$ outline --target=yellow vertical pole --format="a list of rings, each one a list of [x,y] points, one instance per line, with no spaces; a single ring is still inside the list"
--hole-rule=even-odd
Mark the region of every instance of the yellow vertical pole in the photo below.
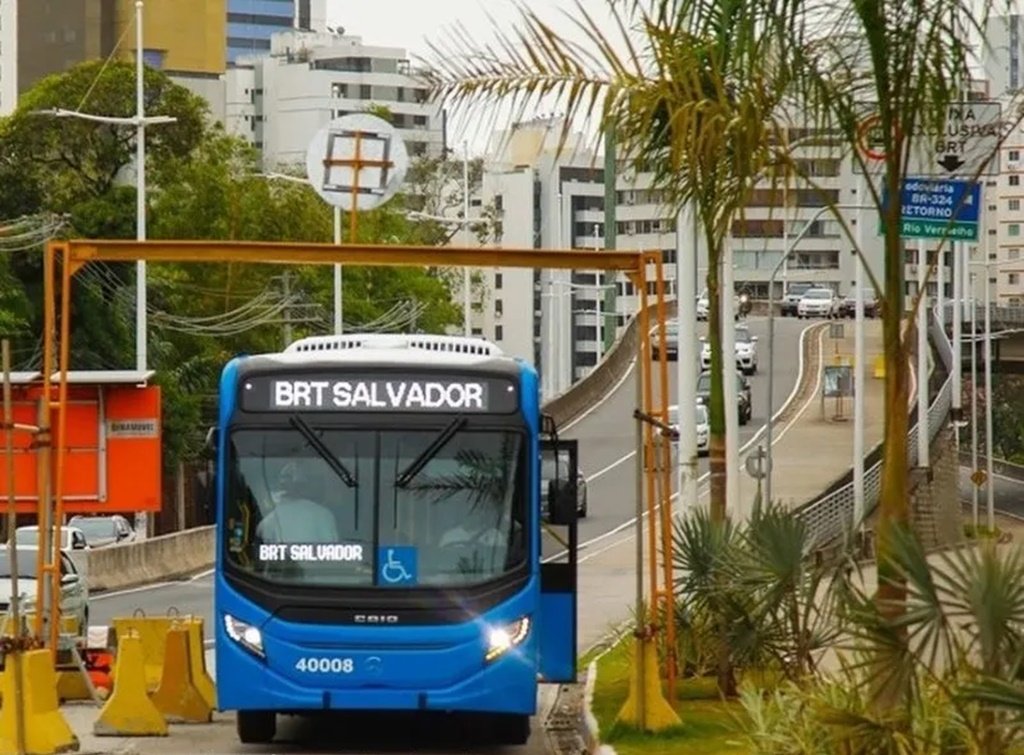
[[[358,209],[358,205],[360,182],[360,173],[362,166],[362,131],[355,131],[355,137],[354,158],[352,163],[353,175],[352,198],[352,205],[350,209],[350,243],[357,244]]]
[[[60,535],[64,512],[64,493],[67,444],[66,436],[68,405],[68,373],[70,369],[70,333],[72,266],[70,256],[65,248],[62,258],[61,275],[62,280],[61,299],[61,311],[59,345],[60,351],[59,364],[60,376],[58,392],[58,403],[56,465],[55,508],[53,521],[52,558],[50,617],[50,643],[56,653],[61,625],[60,605],[61,581],[60,569],[61,541]]]
[[[15,647],[7,656],[13,667],[13,691],[15,711],[15,744],[18,755],[23,755],[27,752],[26,737],[23,660],[21,642],[24,636],[21,624],[21,611],[18,598],[19,592],[19,567],[16,549],[16,525],[17,519],[13,435],[15,431],[11,382],[10,343],[8,339],[2,340],[3,398],[7,491],[7,530],[10,578],[12,590],[10,614]]]
[[[647,534],[647,545],[648,575],[650,587],[650,599],[648,603],[649,621],[652,626],[656,624],[657,616],[658,581],[657,574],[657,520],[655,508],[655,497],[656,493],[655,480],[656,461],[654,457],[653,434],[654,429],[649,422],[644,422],[644,466],[647,483],[645,492],[648,523]],[[646,263],[641,263],[638,276],[640,296],[639,304],[643,319],[641,325],[641,336],[646,344],[644,357],[639,374],[643,384],[643,403],[638,409],[651,416],[652,394],[653,387],[650,342],[649,300],[647,289]]]
[[[44,252],[44,288],[43,389],[39,403],[36,444],[38,498],[37,507],[37,525],[41,543],[37,550],[37,605],[33,625],[33,633],[39,640],[43,639],[44,599],[47,588],[47,550],[44,546],[51,519],[50,500],[52,470],[51,404],[55,318],[55,243],[48,243]]]
[[[666,624],[666,673],[669,701],[676,700],[676,639],[673,564],[671,481],[671,442],[662,442],[660,446],[661,456],[658,472],[661,480],[660,521],[661,530],[664,609]],[[667,340],[665,294],[663,261],[660,255],[655,255],[653,261],[655,265],[656,307],[659,330],[659,375],[661,403],[657,415],[663,423],[668,423],[669,380],[666,344]]]

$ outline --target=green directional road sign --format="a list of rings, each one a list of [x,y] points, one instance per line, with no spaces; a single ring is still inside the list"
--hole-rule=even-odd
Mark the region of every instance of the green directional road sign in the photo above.
[[[960,180],[942,180],[914,178],[905,178],[900,192],[901,198],[900,234],[902,238],[944,238],[954,241],[977,241],[980,218],[980,187],[979,183]],[[883,189],[883,209],[888,206],[888,192]],[[879,232],[884,235],[883,213],[880,217]]]
[[[947,238],[953,241],[978,241],[978,223],[956,221],[952,226],[948,221],[902,219],[900,226],[900,235],[904,238]]]

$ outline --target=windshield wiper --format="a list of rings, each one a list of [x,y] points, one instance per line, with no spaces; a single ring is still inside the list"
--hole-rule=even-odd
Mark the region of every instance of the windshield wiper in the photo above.
[[[323,442],[322,440],[302,417],[292,414],[289,419],[292,426],[296,428],[344,483],[351,488],[357,488],[358,484],[351,473]]]
[[[441,449],[466,423],[465,417],[457,415],[438,435],[425,450],[415,458],[398,476],[395,481],[395,487],[406,487],[411,481],[423,468]]]

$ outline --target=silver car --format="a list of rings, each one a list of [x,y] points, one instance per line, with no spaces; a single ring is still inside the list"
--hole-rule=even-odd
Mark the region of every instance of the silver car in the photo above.
[[[749,329],[745,326],[738,326],[735,330],[734,345],[737,369],[741,370],[748,375],[756,374],[758,367],[757,336],[751,335]],[[701,337],[702,346],[700,358],[701,367],[704,371],[710,369],[711,357],[711,348],[706,336]]]
[[[136,534],[127,519],[120,515],[96,516],[86,516],[76,515],[70,519],[69,526],[79,529],[83,532],[90,547],[99,548],[123,542],[130,542],[136,539]]]
[[[696,439],[697,451],[699,456],[704,456],[708,455],[710,430],[708,410],[705,405],[698,403],[695,408],[696,410]],[[672,405],[668,407],[668,423],[678,434],[679,428],[678,405]]]
[[[839,299],[831,289],[825,288],[813,288],[804,293],[797,306],[797,314],[799,318],[820,317],[834,317],[838,313]]]
[[[67,554],[62,551],[60,565],[60,609],[62,616],[76,618],[80,634],[84,636],[87,631],[89,615],[88,599],[88,586]],[[38,551],[37,547],[18,545],[15,550],[19,575],[18,591],[21,597],[19,604],[21,612],[32,615],[37,609],[37,559]],[[11,560],[7,546],[1,546],[0,551],[0,617],[7,617],[13,594],[13,585],[11,575]]]

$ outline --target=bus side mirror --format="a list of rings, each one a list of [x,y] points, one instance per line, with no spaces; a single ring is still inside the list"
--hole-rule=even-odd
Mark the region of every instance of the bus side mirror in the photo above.
[[[551,480],[548,485],[548,510],[550,523],[556,525],[569,525],[576,521],[577,512],[575,483],[571,480]]]

